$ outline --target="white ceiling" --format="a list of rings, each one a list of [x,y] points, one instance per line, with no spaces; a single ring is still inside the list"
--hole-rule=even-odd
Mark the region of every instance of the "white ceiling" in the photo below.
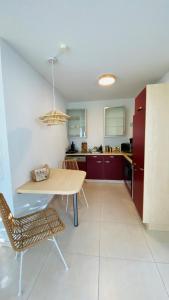
[[[12,45],[37,70],[46,78],[50,81],[50,68],[47,62],[47,58],[58,53],[58,44],[63,41],[69,45],[70,51],[61,56],[59,61],[56,66],[56,85],[67,100],[72,101],[107,99],[133,97],[143,88],[145,84],[155,82],[169,70],[169,0],[85,0],[64,0],[60,1],[56,0],[0,0],[0,36]],[[102,88],[97,85],[97,76],[105,72],[112,72],[119,78],[113,87],[106,88]]]

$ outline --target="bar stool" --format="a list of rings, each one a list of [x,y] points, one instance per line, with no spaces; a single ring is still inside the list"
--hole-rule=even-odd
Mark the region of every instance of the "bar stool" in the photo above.
[[[71,159],[69,160],[65,160],[61,162],[60,167],[65,169],[78,170],[79,170],[78,164],[76,160],[75,159]],[[88,204],[88,203],[83,187],[81,189],[85,202],[87,209],[89,205]],[[67,194],[66,209],[66,213],[68,210],[69,201],[69,197]]]

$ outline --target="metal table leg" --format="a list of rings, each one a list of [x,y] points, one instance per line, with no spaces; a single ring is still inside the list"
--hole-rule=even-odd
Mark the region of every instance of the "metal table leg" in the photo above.
[[[76,226],[77,228],[78,224],[78,204],[77,197],[77,193],[73,195],[73,202],[74,216],[74,226]]]

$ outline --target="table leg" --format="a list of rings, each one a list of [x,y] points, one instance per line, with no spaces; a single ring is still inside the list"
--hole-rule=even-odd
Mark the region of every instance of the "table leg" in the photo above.
[[[73,195],[73,202],[74,216],[74,226],[76,226],[77,228],[78,224],[78,204],[77,197],[77,193]]]

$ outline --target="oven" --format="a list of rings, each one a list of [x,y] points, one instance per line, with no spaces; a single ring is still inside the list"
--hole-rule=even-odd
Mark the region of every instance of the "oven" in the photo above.
[[[132,177],[133,169],[132,171],[133,167],[132,164],[126,159],[125,158],[124,169],[124,181],[127,188],[131,196],[132,196]]]

